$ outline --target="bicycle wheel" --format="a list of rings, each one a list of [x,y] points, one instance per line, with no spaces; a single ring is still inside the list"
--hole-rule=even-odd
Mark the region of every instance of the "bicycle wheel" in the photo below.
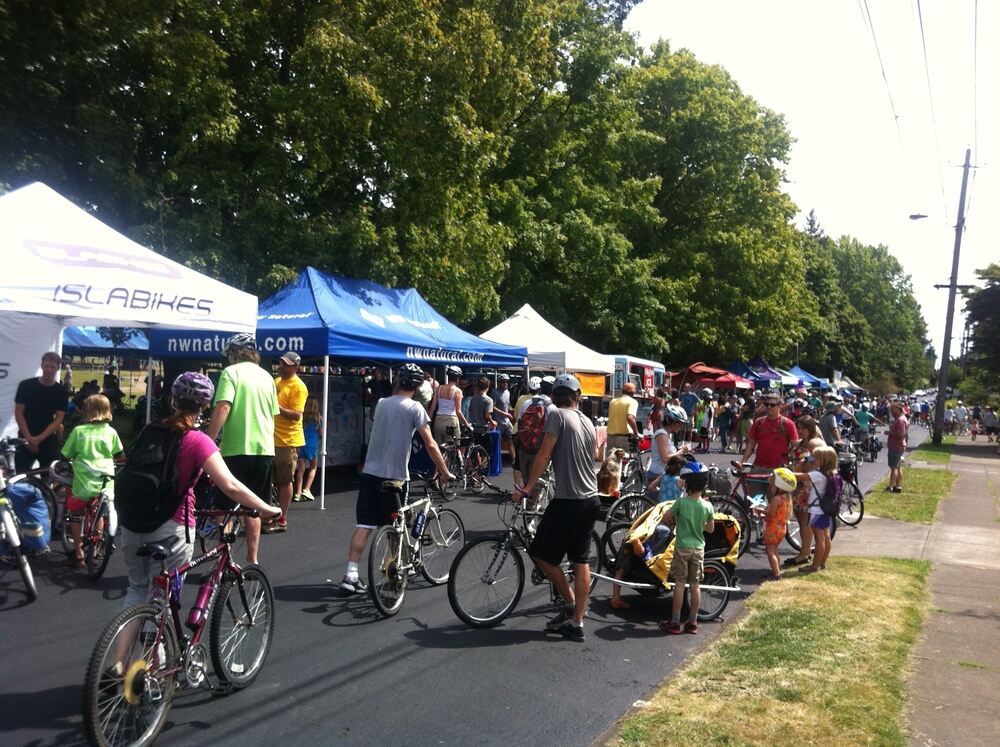
[[[489,468],[489,457],[484,447],[477,444],[470,447],[466,461],[466,472],[468,485],[468,489],[476,493],[481,492],[485,486],[485,482]]]
[[[864,515],[864,501],[863,496],[856,483],[849,481],[844,481],[841,503],[838,518],[844,524],[850,526],[855,526],[860,523]]]
[[[74,556],[75,544],[71,531],[71,524],[74,520],[68,511],[64,511],[60,521],[60,533],[61,543],[65,553],[69,556]],[[78,523],[82,522],[82,519],[77,519]]]
[[[403,604],[407,582],[407,571],[401,567],[405,556],[406,540],[400,536],[400,531],[392,526],[383,526],[377,531],[369,553],[368,563],[370,596],[378,609],[385,617],[391,617],[397,613]]]
[[[466,545],[455,558],[448,581],[448,595],[451,606],[456,615],[468,625],[478,628],[492,627],[503,621],[515,608],[523,591],[525,576],[524,562],[517,550],[512,547],[507,536],[480,537]]]
[[[440,494],[445,500],[450,502],[456,498],[460,490],[464,488],[462,477],[463,473],[461,456],[456,449],[450,449],[447,454],[446,459],[447,466],[450,473],[456,476],[455,480],[447,482],[438,481],[440,485]]]
[[[712,500],[712,504],[715,512],[724,514],[730,516],[736,520],[739,526],[740,532],[738,556],[742,556],[747,550],[749,546],[752,532],[751,521],[745,510],[738,504],[727,498],[717,498]]]
[[[794,515],[790,516],[786,526],[785,540],[789,546],[798,552],[801,548],[801,529],[798,521]]]
[[[707,589],[703,586],[714,586],[727,587],[732,585],[730,573],[722,563],[714,559],[704,561],[704,567],[700,602],[697,617],[699,621],[709,621],[717,619],[725,609],[729,602],[730,591]]]
[[[16,558],[20,575],[25,586],[28,600],[34,602],[37,598],[37,589],[32,569],[29,560],[28,555],[23,546],[19,545],[12,550]]]
[[[458,553],[464,545],[465,539],[464,526],[458,514],[454,510],[431,508],[427,518],[425,529],[420,541],[421,565],[421,573],[428,582],[439,585],[447,582],[451,566]]]
[[[246,601],[244,605],[236,575],[227,573],[222,580],[210,613],[209,649],[214,671],[221,682],[240,688],[250,685],[260,672],[270,647],[274,631],[274,599],[272,587],[264,571],[258,565],[247,565],[242,572],[243,591]]]
[[[606,524],[617,523],[626,523],[630,525],[647,510],[653,507],[655,503],[643,493],[624,494],[612,504],[607,513]]]
[[[621,547],[629,533],[631,525],[623,522],[607,523],[602,539],[602,564],[609,574],[613,574],[617,570],[616,565],[616,560]]]
[[[154,604],[144,603],[125,610],[107,626],[101,635],[89,661],[84,688],[84,727],[91,745],[150,745],[163,727],[169,714],[176,685],[175,674],[180,665],[177,639],[169,615],[164,616],[162,634],[158,634],[160,617]]]
[[[99,510],[91,528],[91,536],[85,540],[84,549],[84,555],[89,577],[95,581],[103,575],[113,552],[113,539],[110,533],[110,518],[108,506],[103,504]],[[100,533],[95,529],[101,527]]]

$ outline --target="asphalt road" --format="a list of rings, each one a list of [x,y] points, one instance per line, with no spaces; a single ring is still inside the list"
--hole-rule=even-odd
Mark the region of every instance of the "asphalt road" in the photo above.
[[[666,598],[625,597],[634,603],[629,611],[609,608],[610,586],[600,582],[593,593],[583,644],[544,634],[542,627],[552,612],[547,586],[528,586],[513,616],[489,631],[468,629],[452,612],[445,587],[431,587],[421,577],[408,592],[402,611],[392,619],[381,619],[367,595],[351,597],[335,587],[344,573],[347,540],[354,524],[354,477],[341,474],[323,512],[316,503],[293,504],[288,533],[263,537],[261,558],[277,597],[276,636],[262,674],[250,688],[223,698],[202,690],[180,692],[159,744],[197,744],[368,745],[402,741],[418,744],[540,744],[587,745],[625,713],[634,701],[644,698],[691,653],[701,648],[723,629],[725,621],[702,625],[700,635],[665,637],[654,625],[667,614]],[[16,570],[0,569],[0,744],[41,746],[82,743],[81,688],[88,658],[102,628],[118,612],[126,583],[122,557],[113,557],[104,578],[95,583],[80,572],[62,568],[58,544],[52,556],[34,562],[40,598],[27,605]],[[451,504],[462,516],[468,537],[500,528],[496,498],[484,495],[463,497]],[[723,618],[732,620],[766,573],[763,547],[754,545],[741,560],[737,573],[743,592],[734,595]],[[884,451],[879,462],[861,467],[862,489],[866,490],[886,472]],[[196,593],[197,579],[189,579],[184,599],[188,606]],[[714,454],[705,460],[725,464],[731,456]],[[510,488],[510,468],[496,482]],[[926,433],[913,428],[912,446]]]

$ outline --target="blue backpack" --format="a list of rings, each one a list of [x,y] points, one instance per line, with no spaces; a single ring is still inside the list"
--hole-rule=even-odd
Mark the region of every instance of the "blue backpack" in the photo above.
[[[6,496],[10,501],[20,524],[20,531],[22,546],[26,549],[32,551],[44,551],[48,546],[48,539],[51,534],[51,525],[48,509],[43,495],[39,488],[27,481],[20,481],[7,485]]]

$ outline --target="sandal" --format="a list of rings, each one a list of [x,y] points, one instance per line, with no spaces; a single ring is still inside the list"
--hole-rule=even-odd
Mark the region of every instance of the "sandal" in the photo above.
[[[628,609],[631,607],[630,603],[626,602],[623,600],[612,600],[609,605],[614,609]]]
[[[81,569],[86,568],[86,564],[83,558],[70,557],[63,561],[62,566],[68,568]]]

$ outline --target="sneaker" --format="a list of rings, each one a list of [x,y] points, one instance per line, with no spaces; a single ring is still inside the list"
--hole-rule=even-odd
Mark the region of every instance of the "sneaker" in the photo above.
[[[668,621],[661,621],[658,625],[660,630],[670,635],[675,635],[682,634],[684,631],[679,622]]]
[[[292,501],[295,502],[302,502],[306,500],[302,493],[298,493],[293,495]]]
[[[807,557],[803,559],[799,559],[793,556],[783,561],[782,565],[785,567],[792,567],[806,564],[811,562],[811,557],[807,556]]]
[[[567,619],[559,626],[558,631],[564,638],[578,642],[585,642],[585,637],[584,629],[582,625],[577,625],[572,619]]]
[[[304,488],[301,495],[303,501],[314,501],[315,499],[310,490]]]
[[[270,524],[264,525],[261,531],[266,534],[282,533],[288,530],[287,521],[278,520]]]
[[[340,588],[351,593],[359,594],[364,593],[368,590],[367,585],[359,578],[352,579],[346,575],[340,583]]]
[[[894,487],[892,490],[893,493],[901,493],[903,492],[901,488],[902,487],[896,486],[898,487]]]
[[[695,621],[689,621],[684,625],[683,629],[683,633],[695,635],[698,634],[698,623]]]
[[[567,607],[563,607],[557,615],[546,623],[545,628],[546,631],[555,632],[561,631],[563,624],[570,620],[573,611]]]

